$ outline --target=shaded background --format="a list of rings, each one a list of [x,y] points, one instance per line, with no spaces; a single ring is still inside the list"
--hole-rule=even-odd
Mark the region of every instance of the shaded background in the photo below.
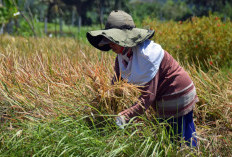
[[[0,34],[7,33],[12,35],[33,36],[43,36],[47,35],[52,36],[78,36],[84,25],[86,30],[89,26],[103,28],[108,14],[114,9],[121,9],[131,14],[137,26],[140,26],[142,21],[145,19],[156,19],[162,21],[172,20],[177,21],[184,21],[189,19],[194,16],[202,17],[203,16],[209,16],[210,13],[218,16],[223,20],[232,19],[232,0],[0,0]]]

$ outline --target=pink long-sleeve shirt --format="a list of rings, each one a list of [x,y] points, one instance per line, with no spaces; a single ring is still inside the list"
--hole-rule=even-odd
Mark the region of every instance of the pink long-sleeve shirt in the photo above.
[[[129,108],[121,112],[120,115],[123,115],[127,117],[127,119],[143,114],[150,105],[156,112],[159,117],[165,118],[174,116],[175,117],[179,117],[185,115],[193,110],[195,104],[198,100],[196,93],[195,87],[191,79],[188,74],[178,63],[169,53],[165,51],[164,56],[157,73],[153,79],[140,88],[143,90],[140,97],[139,96],[140,103],[136,103]],[[112,81],[118,80],[116,78],[120,78],[120,73],[118,60],[116,57],[115,64],[115,69],[116,77],[115,75]]]

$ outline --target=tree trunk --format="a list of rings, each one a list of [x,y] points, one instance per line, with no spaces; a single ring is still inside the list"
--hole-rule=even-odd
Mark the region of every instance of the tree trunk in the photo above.
[[[2,23],[0,31],[0,35],[2,35],[4,33],[4,29],[5,25],[6,24]]]
[[[103,13],[104,9],[102,6],[100,12],[100,17],[101,27],[101,29],[104,23],[104,20],[103,22],[104,19],[103,18],[104,14],[103,16],[104,12]]]
[[[18,33],[19,33],[18,30],[20,27],[19,19],[15,18],[17,19],[14,19],[15,28],[15,32]]]
[[[79,33],[82,25],[82,20],[81,16],[78,16],[78,31]]]
[[[104,1],[100,0],[99,3],[98,7],[99,7],[98,11],[99,9],[99,17],[101,29],[102,29],[103,23],[103,8],[104,10],[103,5]]]
[[[55,37],[57,37],[57,19],[55,19]]]
[[[121,9],[121,0],[115,0],[114,10],[117,10]]]
[[[74,26],[75,20],[75,7],[73,7],[72,12],[72,18],[71,25]]]
[[[63,33],[63,24],[62,17],[59,17],[59,21],[60,31],[60,35],[64,34]]]
[[[10,20],[8,24],[6,26],[6,32],[9,34],[13,34],[13,30],[14,32],[13,28],[14,22],[13,20]]]
[[[43,11],[44,10],[40,9],[39,14],[40,18],[39,19],[41,23],[43,21],[44,13],[43,15]]]
[[[0,34],[1,36],[4,32],[5,23],[4,25],[4,23],[1,24]],[[2,0],[0,0],[0,4],[3,5],[2,2]]]
[[[44,32],[46,36],[47,34],[47,24],[48,20],[46,16],[45,18],[44,23]]]
[[[52,7],[56,4],[54,3],[49,3],[49,4],[47,12],[47,17],[46,15],[48,22],[52,22]]]

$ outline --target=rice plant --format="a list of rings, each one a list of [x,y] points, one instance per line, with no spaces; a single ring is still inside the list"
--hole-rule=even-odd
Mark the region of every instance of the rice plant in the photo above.
[[[156,119],[153,115],[153,111],[149,110],[145,115],[129,123],[123,131],[115,125],[114,120],[115,116],[121,111],[129,107],[138,100],[140,92],[136,86],[120,81],[112,85],[111,80],[114,73],[113,68],[115,55],[110,52],[101,52],[91,47],[76,40],[67,38],[28,38],[5,36],[0,36],[0,116],[1,120],[0,149],[1,156],[171,156],[175,155],[180,156],[186,155],[193,156],[226,155],[231,154],[232,126],[231,118],[232,86],[232,76],[231,72],[225,73],[216,67],[209,64],[209,69],[206,73],[199,67],[193,64],[183,63],[183,65],[194,81],[200,101],[196,106],[194,113],[194,119],[197,126],[197,134],[199,142],[199,148],[192,149],[184,145],[177,144],[171,140],[165,128],[166,123],[157,123]]]

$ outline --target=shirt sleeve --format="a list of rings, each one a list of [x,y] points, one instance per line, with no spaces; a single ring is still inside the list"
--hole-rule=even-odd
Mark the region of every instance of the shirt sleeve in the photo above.
[[[125,116],[127,122],[129,119],[135,116],[141,115],[142,114],[147,110],[150,105],[155,105],[155,101],[157,92],[158,80],[159,76],[158,72],[155,77],[150,81],[147,84],[146,83],[142,89],[141,87],[142,91],[141,96],[139,98],[139,102],[135,103],[134,105],[127,109],[119,113],[119,115],[121,115]],[[153,108],[155,108],[154,106]]]

